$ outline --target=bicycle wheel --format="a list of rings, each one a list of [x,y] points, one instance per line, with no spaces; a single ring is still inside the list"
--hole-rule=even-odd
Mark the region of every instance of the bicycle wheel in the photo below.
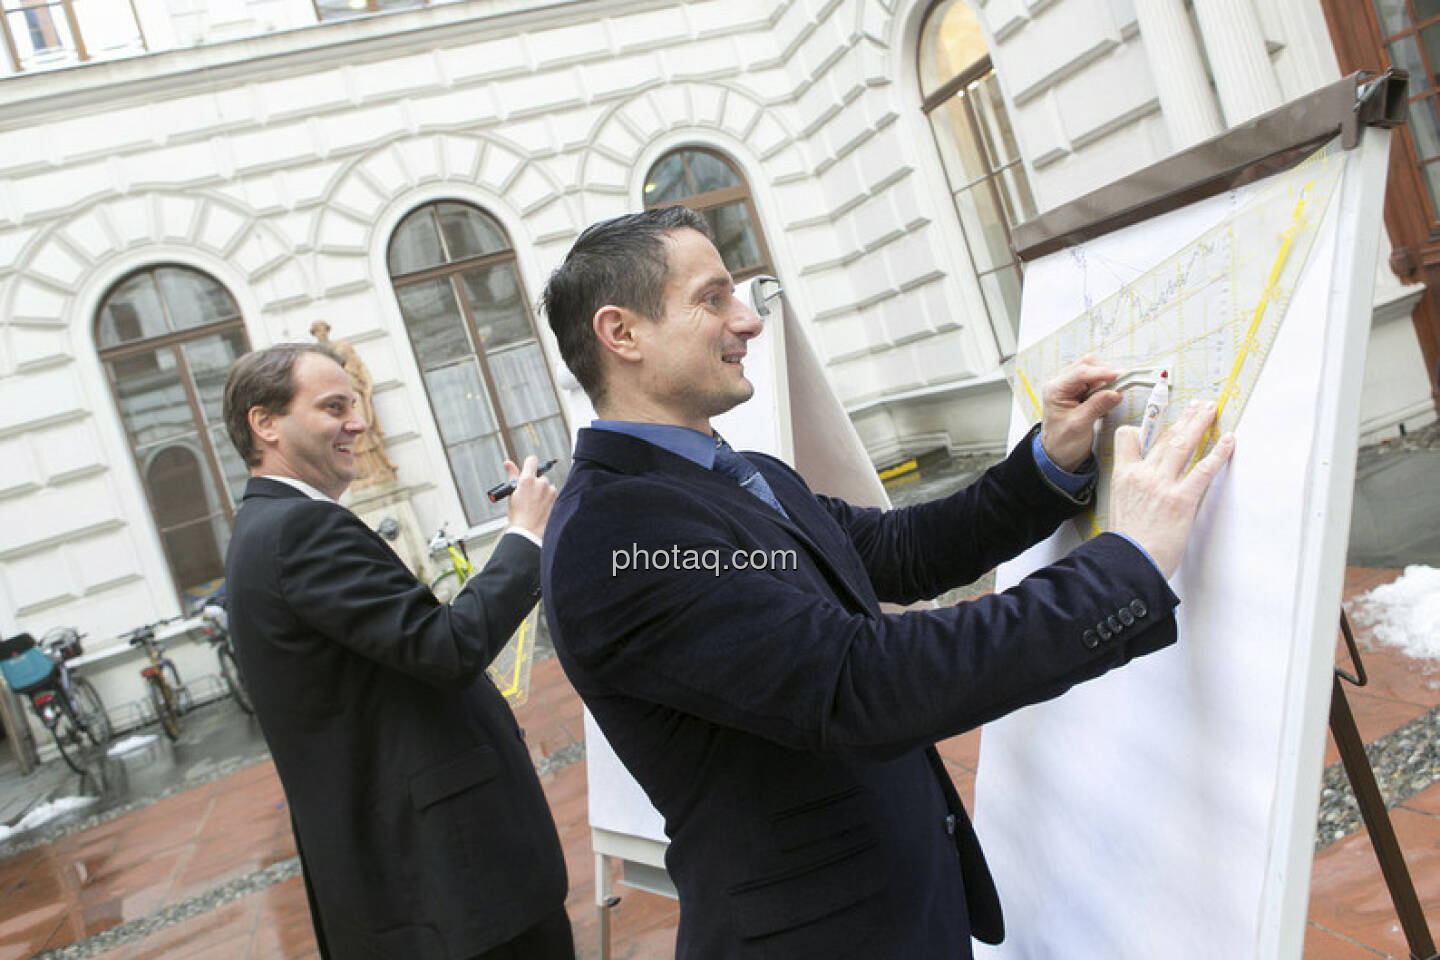
[[[458,593],[463,584],[456,571],[452,568],[443,572],[430,581],[430,588],[438,600],[443,603],[449,603]]]
[[[254,708],[245,685],[238,663],[233,654],[226,645],[222,644],[217,648],[217,653],[220,669],[225,682],[230,691],[240,708],[248,714],[254,714]]]
[[[76,773],[85,774],[85,769],[80,757],[83,746],[81,728],[74,717],[68,704],[60,699],[61,707],[55,723],[51,731],[61,755],[69,767]]]
[[[187,687],[181,680],[174,662],[168,659],[162,660],[161,669],[170,695],[170,699],[177,716],[183,716],[190,710],[193,704]]]
[[[71,676],[71,699],[79,725],[91,742],[97,747],[103,747],[109,743],[112,737],[112,729],[104,706],[93,686],[86,679]]]
[[[149,694],[152,707],[167,737],[173,741],[177,740],[179,735],[179,715],[172,692],[159,680],[151,677],[149,685]]]

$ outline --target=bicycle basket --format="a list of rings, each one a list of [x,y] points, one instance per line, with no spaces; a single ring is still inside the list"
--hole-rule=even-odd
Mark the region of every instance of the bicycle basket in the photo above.
[[[0,662],[0,673],[9,687],[18,694],[27,693],[50,683],[56,671],[56,665],[35,644],[33,638],[27,632],[0,642],[0,656],[5,657]]]

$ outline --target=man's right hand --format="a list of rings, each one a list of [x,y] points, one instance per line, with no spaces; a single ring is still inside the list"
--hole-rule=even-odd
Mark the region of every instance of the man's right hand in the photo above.
[[[1207,490],[1234,450],[1234,434],[1226,434],[1187,474],[1186,469],[1216,416],[1216,405],[1192,402],[1177,423],[1162,433],[1142,460],[1138,428],[1131,426],[1120,427],[1115,436],[1115,459],[1110,492],[1111,530],[1129,536],[1145,550],[1168,579],[1180,564],[1197,511]]]
[[[531,533],[538,538],[542,537],[552,507],[559,493],[549,480],[536,475],[537,457],[532,455],[526,458],[522,470],[507,460],[504,465],[508,479],[516,481],[516,488],[509,498],[508,519],[510,525],[519,527]]]

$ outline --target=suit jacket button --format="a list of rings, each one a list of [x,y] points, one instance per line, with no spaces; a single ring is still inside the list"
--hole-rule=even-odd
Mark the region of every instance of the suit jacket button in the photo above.
[[[1127,607],[1122,607],[1117,610],[1116,615],[1121,624],[1126,627],[1133,625],[1135,622],[1135,617]]]
[[[1123,630],[1124,626],[1116,615],[1111,615],[1106,618],[1106,622],[1112,632],[1118,635]]]
[[[1132,599],[1129,605],[1130,611],[1138,618],[1142,618],[1148,615],[1148,609],[1144,603],[1138,599]]]
[[[1082,635],[1082,641],[1087,649],[1093,649],[1097,647],[1099,643],[1099,638],[1095,630],[1091,629],[1086,629]]]

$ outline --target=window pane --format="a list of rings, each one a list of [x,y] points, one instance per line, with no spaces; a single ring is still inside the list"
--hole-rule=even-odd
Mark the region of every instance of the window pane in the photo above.
[[[988,183],[983,182],[955,194],[955,202],[967,243],[972,254],[977,272],[982,273],[1010,262],[1011,255],[1001,213]]]
[[[392,276],[398,276],[441,265],[445,262],[431,207],[426,206],[408,215],[397,228],[391,242],[389,254],[389,271]]]
[[[1431,218],[1435,218],[1435,211],[1440,211],[1440,162],[1432,162],[1424,166],[1425,179],[1431,202]]]
[[[447,446],[494,433],[497,427],[488,395],[483,385],[478,362],[472,358],[458,363],[427,371],[424,376],[442,440]]]
[[[321,21],[347,18],[364,14],[369,10],[366,0],[316,0],[316,6],[319,17]]]
[[[1008,324],[1008,328],[1013,332],[1018,330],[1018,323],[1020,308],[1021,283],[1018,269],[1012,265],[991,273],[979,276],[981,287],[992,321],[997,327]]]
[[[651,170],[644,188],[644,202],[649,206],[662,205],[675,202],[688,195],[688,188],[685,181],[684,164],[681,152],[674,152],[661,159]]]
[[[243,497],[243,493],[249,474],[248,468],[238,454],[230,440],[225,427],[221,424],[210,428],[209,432],[212,449],[217,456],[225,481],[229,503],[233,506],[239,503]]]
[[[169,347],[126,357],[109,360],[107,364],[118,400],[121,416],[137,456],[142,448],[164,439],[196,431],[193,415],[181,381],[173,350]]]
[[[1417,17],[1417,22],[1422,22],[1440,13],[1440,0],[1414,0],[1414,4]],[[1390,2],[1398,3],[1402,2],[1402,0],[1390,0]]]
[[[448,277],[396,288],[397,299],[421,368],[427,370],[461,358],[473,356],[473,351],[466,332],[464,318],[456,301],[454,290]]]
[[[700,193],[742,185],[735,173],[724,161],[712,154],[702,151],[686,151],[692,183],[692,193]]]
[[[468,521],[473,524],[502,516],[506,513],[506,502],[490,503],[484,492],[505,479],[503,464],[506,456],[498,438],[492,436],[447,447],[447,452],[460,496]]]
[[[935,7],[928,16],[920,37],[919,68],[922,96],[928,95],[988,54],[978,22],[973,12],[963,0],[951,0]]]
[[[1428,85],[1433,86],[1440,84],[1440,75],[1433,72],[1440,69],[1440,22],[1422,28],[1419,33],[1426,57],[1432,70]]]
[[[230,365],[249,349],[243,331],[236,329],[186,342],[181,345],[194,389],[200,400],[204,419],[210,425],[223,424],[222,406],[224,385]]]
[[[1004,169],[997,178],[1005,205],[1007,221],[1012,227],[1034,218],[1037,214],[1037,209],[1023,169],[1020,164],[1016,163]]]
[[[526,456],[534,455],[541,464],[553,457],[560,460],[545,476],[558,486],[562,485],[568,473],[570,438],[561,417],[557,415],[543,420],[531,421],[510,428],[509,433],[520,464]]]
[[[208,518],[161,532],[161,539],[177,587],[182,593],[199,594],[197,588],[224,576],[223,557],[223,546],[217,541],[215,524]]]
[[[1410,104],[1408,123],[1419,156],[1422,161],[1440,154],[1440,117],[1434,96]]]
[[[104,348],[167,333],[166,320],[152,274],[147,271],[125,281],[109,295],[101,309],[98,337],[99,347]]]
[[[238,316],[237,308],[223,287],[212,279],[196,272],[180,268],[168,267],[156,269],[155,274],[172,329],[180,330]]]
[[[996,169],[1008,163],[1020,161],[1020,155],[1008,117],[996,74],[990,72],[969,89],[969,102],[975,107],[978,124],[981,128],[991,161],[991,168]]]
[[[976,139],[963,95],[956,95],[930,113],[931,124],[951,186],[957,188],[973,182],[988,173],[982,150]]]
[[[451,203],[441,203],[436,205],[441,228],[448,251],[448,263],[477,256],[508,250],[509,246],[504,234],[490,217],[466,205]]]
[[[143,52],[144,46],[129,3],[116,0],[72,0],[72,6],[89,58],[99,59]]]
[[[746,203],[741,201],[703,211],[703,215],[708,223],[715,238],[715,244],[727,268],[733,275],[763,263],[761,252],[750,218]]]
[[[1403,31],[1411,26],[1405,0],[1374,0],[1376,9],[1380,20],[1382,34],[1387,37]]]
[[[535,335],[527,308],[523,300],[513,261],[468,270],[461,275],[481,342],[487,351],[523,340],[533,340]]]
[[[153,453],[142,467],[153,512],[177,586],[183,591],[188,587],[223,575],[221,534],[216,529],[224,530],[223,517],[214,498],[214,488],[202,453],[192,441],[188,443],[172,443]]]
[[[1414,35],[1410,35],[1388,45],[1392,64],[1409,72],[1409,94],[1413,96],[1423,93],[1427,86],[1426,72],[1419,54],[1419,49]]]
[[[544,357],[538,344],[533,343],[489,354],[488,363],[507,426],[513,431],[518,424],[543,419],[559,413],[558,401],[547,374]],[[559,450],[550,456],[560,455]]]

